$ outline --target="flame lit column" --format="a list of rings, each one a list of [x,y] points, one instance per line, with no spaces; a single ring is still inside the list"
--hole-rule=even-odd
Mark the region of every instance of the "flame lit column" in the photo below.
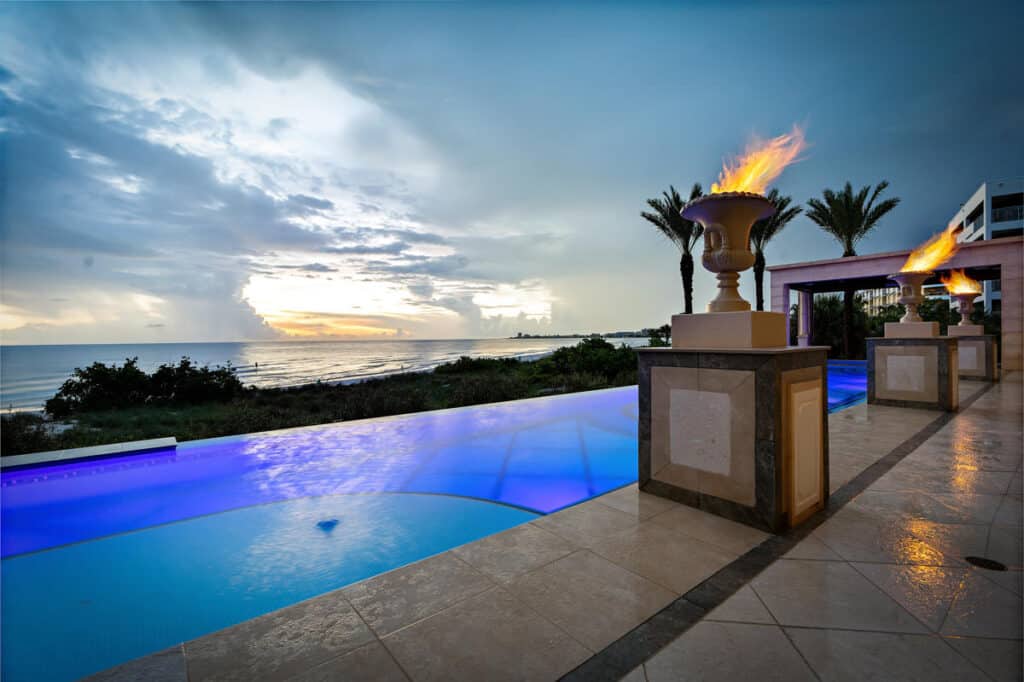
[[[793,133],[751,146],[735,164],[726,164],[710,195],[695,199],[682,208],[681,215],[704,226],[703,267],[717,275],[718,291],[705,313],[673,315],[671,348],[638,348],[638,482],[640,489],[773,533],[802,523],[825,506],[829,493],[826,347],[789,347],[786,313],[753,310],[738,292],[739,273],[755,264],[749,237],[755,221],[772,216],[777,209],[764,195],[766,187],[803,149],[803,133],[795,128]]]
[[[958,370],[960,377],[975,380],[998,381],[997,355],[996,336],[985,334],[983,325],[970,324],[970,316],[975,298],[981,294],[983,289],[981,283],[967,276],[963,270],[954,270],[941,278],[951,297],[957,301],[961,319],[958,325],[949,327],[947,332],[949,336],[958,338]]]

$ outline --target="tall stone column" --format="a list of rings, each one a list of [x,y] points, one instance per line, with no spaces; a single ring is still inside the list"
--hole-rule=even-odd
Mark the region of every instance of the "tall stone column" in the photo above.
[[[798,346],[805,347],[810,345],[811,316],[813,305],[813,293],[800,290],[799,295],[798,341]]]

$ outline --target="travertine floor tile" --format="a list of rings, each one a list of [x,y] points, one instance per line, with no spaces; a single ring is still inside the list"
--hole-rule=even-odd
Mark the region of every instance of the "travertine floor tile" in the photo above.
[[[677,503],[667,499],[639,491],[635,485],[630,485],[597,498],[596,501],[618,510],[632,515],[638,520],[644,520],[675,507]]]
[[[855,568],[889,596],[936,633],[940,629],[952,602],[959,590],[968,570],[947,567],[925,566],[903,566],[887,564],[854,564]]]
[[[849,505],[854,508],[865,509],[905,518],[920,519],[937,523],[956,524],[991,524],[1003,499],[1001,496],[911,492],[907,493],[877,491],[873,489],[869,489],[854,499]]]
[[[463,599],[489,589],[494,584],[488,578],[449,552],[432,557],[361,582],[346,588],[342,592],[379,637],[433,614]]]
[[[738,555],[743,553],[756,546],[768,538],[768,534],[762,531],[686,505],[677,505],[675,508],[652,517],[650,522],[681,532]]]
[[[509,584],[508,588],[511,592],[593,651],[602,649],[671,602],[676,594],[587,550],[580,551],[536,570]]]
[[[1008,525],[1017,526],[1019,531],[1022,524],[1022,512],[1024,512],[1024,503],[1021,499],[1011,496],[1005,496],[997,512],[993,522],[1000,525]]]
[[[700,680],[704,682],[733,682],[737,680],[748,680],[788,682],[810,681],[816,679],[780,628],[772,625],[702,621],[663,649],[644,665],[649,682],[677,682],[681,680]]]
[[[941,631],[943,635],[1020,639],[1022,635],[1022,605],[1020,596],[972,572],[967,577],[962,588],[953,602]]]
[[[209,680],[283,680],[373,641],[373,634],[351,606],[336,592],[267,615],[186,643],[184,647],[190,682]]]
[[[595,501],[590,501],[530,522],[564,538],[578,547],[588,547],[598,540],[617,532],[638,525],[637,519],[633,516]]]
[[[809,535],[801,541],[789,552],[783,557],[787,559],[833,560],[841,560],[841,557],[819,539],[813,535]]]
[[[594,543],[592,550],[602,556],[679,594],[683,594],[727,564],[737,558],[737,554],[709,544],[671,528],[647,522],[638,527],[625,530]]]
[[[573,545],[561,537],[534,524],[525,524],[452,550],[454,554],[491,578],[500,582],[508,582],[545,564],[570,554],[574,549]]]
[[[508,680],[553,680],[573,669],[592,653],[504,589],[497,587],[458,603],[453,607],[384,637],[382,641],[414,682],[448,682],[452,680],[486,680],[496,682]]]
[[[948,637],[945,641],[997,682],[1019,682],[1023,677],[1024,653],[1021,640],[980,639],[959,637]]]
[[[748,584],[739,590],[706,616],[707,620],[714,621],[726,621],[765,624],[776,624],[774,620],[758,596]]]
[[[289,682],[335,682],[340,681],[407,682],[408,678],[385,647],[376,640],[349,653],[330,660],[294,678]]]
[[[945,554],[915,533],[916,524],[899,516],[863,509],[853,508],[849,504],[811,534],[846,560],[864,562],[961,566],[960,554],[955,556]]]
[[[857,629],[896,632],[926,632],[925,628],[904,609],[846,563],[821,561],[791,560],[779,560],[754,579],[752,586],[777,621],[784,626]]]
[[[822,681],[899,680],[918,680],[932,682],[965,682],[975,680],[981,681],[986,678],[976,667],[934,635],[917,635],[839,630],[818,630],[787,628],[786,632]]]

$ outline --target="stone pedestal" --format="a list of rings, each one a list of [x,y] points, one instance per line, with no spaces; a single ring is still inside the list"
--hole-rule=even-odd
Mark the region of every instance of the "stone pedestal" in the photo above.
[[[757,311],[724,312],[674,315],[672,319],[672,347],[680,349],[720,348],[725,349],[773,348],[787,345],[787,317],[781,313]]]
[[[924,338],[886,338],[867,338],[868,404],[874,404],[955,411],[958,407],[958,339],[948,337]]]
[[[999,380],[999,375],[997,363],[997,349],[995,336],[978,333],[973,335],[955,334],[958,342],[958,373],[960,378],[965,379],[994,382]],[[952,332],[956,329],[964,329],[965,327],[950,327],[948,331]],[[980,329],[981,325],[970,325],[966,327],[976,327]]]
[[[953,337],[976,336],[980,336],[984,335],[984,327],[981,325],[967,324],[969,325],[963,325],[949,326],[948,328],[947,335]]]
[[[798,524],[825,505],[828,495],[828,447],[826,347],[784,347],[765,349],[639,349],[639,485],[642,490],[774,533]]]
[[[921,322],[908,322],[884,323],[884,334],[885,338],[937,338],[939,335],[939,322],[932,322],[923,321]]]

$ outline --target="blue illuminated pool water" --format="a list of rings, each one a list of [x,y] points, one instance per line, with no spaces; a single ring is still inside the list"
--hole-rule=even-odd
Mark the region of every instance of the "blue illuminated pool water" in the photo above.
[[[828,361],[828,408],[830,413],[852,406],[866,400],[867,388],[866,361]]]
[[[186,443],[170,450],[3,471],[0,497],[3,679],[8,680],[70,680],[239,622],[483,537],[637,480],[635,386],[556,397]],[[864,398],[863,363],[829,368],[829,407],[836,410]]]

